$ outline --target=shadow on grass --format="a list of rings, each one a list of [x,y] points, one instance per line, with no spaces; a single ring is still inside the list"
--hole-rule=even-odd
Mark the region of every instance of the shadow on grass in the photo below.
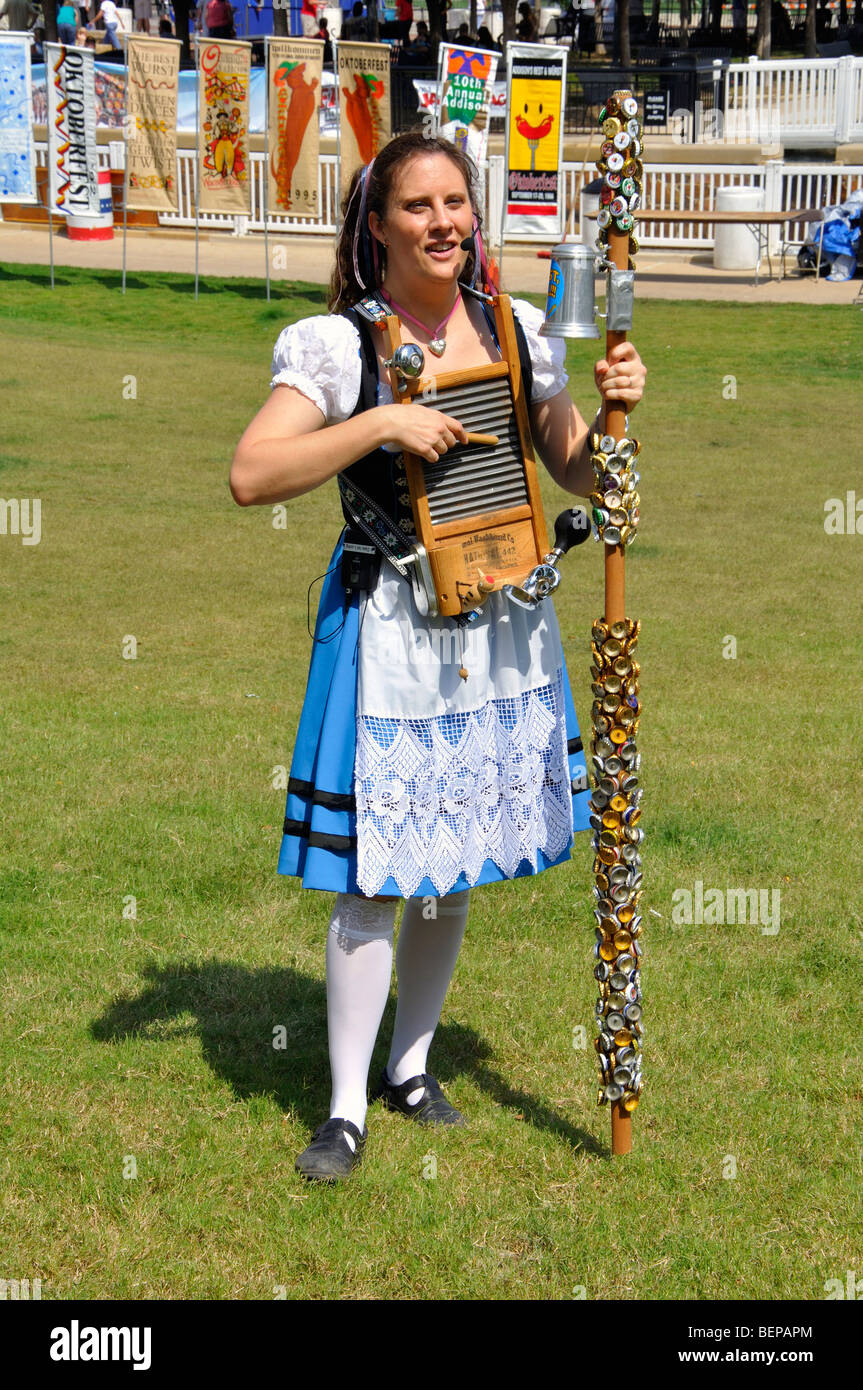
[[[250,969],[232,962],[214,960],[147,967],[143,972],[145,987],[136,996],[116,999],[89,1028],[94,1041],[113,1042],[134,1036],[156,1042],[175,1039],[178,1021],[194,1017],[187,1030],[198,1033],[204,1058],[216,1075],[229,1083],[239,1101],[269,1095],[284,1112],[290,1110],[312,1129],[327,1116],[330,1093],[325,984],[288,968]],[[607,1148],[532,1095],[512,1088],[488,1062],[492,1050],[474,1030],[456,1022],[440,1025],[434,1040],[434,1072],[444,1085],[460,1074],[468,1077],[500,1106],[510,1108],[537,1128],[559,1135],[573,1147],[602,1156]],[[380,1039],[390,1037],[396,1002],[390,998],[370,1071],[372,1088],[386,1060],[387,1046]],[[274,1046],[275,1030],[284,1028],[283,1047]]]

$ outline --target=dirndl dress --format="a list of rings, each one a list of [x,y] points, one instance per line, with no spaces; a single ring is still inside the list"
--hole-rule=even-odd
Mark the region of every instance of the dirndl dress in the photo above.
[[[475,621],[462,628],[449,618],[429,619],[418,612],[411,584],[383,559],[375,589],[347,597],[340,578],[342,536],[334,548],[320,596],[306,690],[291,763],[278,873],[300,877],[304,887],[369,896],[441,896],[484,883],[533,875],[569,860],[574,834],[589,828],[589,791],[584,754],[552,599],[525,610],[498,592],[489,595]],[[273,385],[292,384],[318,405],[329,424],[350,417],[360,394],[359,336],[348,320],[334,316],[303,320],[280,335],[273,360]],[[534,367],[534,401],[556,393],[565,382],[562,343],[537,337],[542,314],[517,299],[513,304],[527,335]],[[382,381],[378,402],[392,398]]]

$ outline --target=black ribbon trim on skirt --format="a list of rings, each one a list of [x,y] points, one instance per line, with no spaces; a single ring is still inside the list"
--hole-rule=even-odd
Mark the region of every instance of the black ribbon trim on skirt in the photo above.
[[[568,755],[583,751],[583,740],[579,737],[568,739],[567,748]]]
[[[295,778],[289,778],[288,793],[306,799],[311,799],[314,804],[330,810],[351,812],[356,810],[356,800],[354,794],[333,793],[316,789],[313,783]]]
[[[343,836],[318,832],[311,832],[310,821],[303,822],[285,818],[283,828],[283,834],[297,837],[306,840],[310,848],[318,848],[337,852],[356,848],[357,842],[356,836]]]

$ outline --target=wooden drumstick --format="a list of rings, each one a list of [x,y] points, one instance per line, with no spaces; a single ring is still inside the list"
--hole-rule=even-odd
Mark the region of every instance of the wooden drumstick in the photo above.
[[[499,444],[499,437],[493,434],[473,432],[467,432],[467,444],[484,445],[494,447]]]

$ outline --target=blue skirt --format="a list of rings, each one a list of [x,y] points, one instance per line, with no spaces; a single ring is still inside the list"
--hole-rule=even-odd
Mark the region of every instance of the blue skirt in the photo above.
[[[322,588],[307,684],[290,771],[283,834],[277,872],[301,878],[304,887],[330,892],[361,893],[357,880],[357,822],[354,774],[357,739],[357,683],[359,656],[360,596],[356,593],[347,598],[339,575],[343,539],[339,538]],[[568,767],[571,791],[574,833],[589,829],[589,789],[582,743],[564,661],[563,680]],[[479,884],[532,875],[569,860],[572,841],[556,858],[548,858],[537,848],[535,861],[523,858],[514,873],[504,873],[493,859],[486,859],[477,877],[470,879],[463,872],[446,891],[454,893]],[[442,896],[428,876],[416,887],[415,896]],[[381,895],[403,896],[393,876],[378,888]]]

